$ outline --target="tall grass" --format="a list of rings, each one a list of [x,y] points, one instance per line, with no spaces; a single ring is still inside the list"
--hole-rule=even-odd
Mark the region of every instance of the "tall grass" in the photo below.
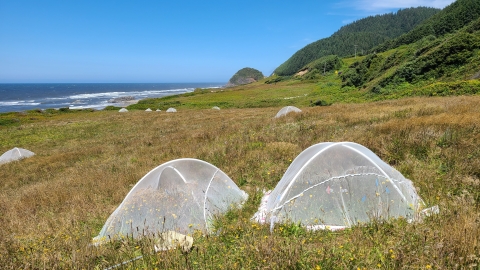
[[[142,259],[131,262],[125,267],[155,269],[223,269],[290,268],[315,269],[480,268],[480,96],[459,97],[414,98],[358,104],[336,104],[326,107],[302,107],[303,112],[278,119],[273,118],[280,107],[211,110],[207,109],[183,109],[176,113],[133,111],[126,113],[107,111],[45,115],[15,115],[16,123],[0,126],[0,153],[14,147],[22,147],[37,153],[34,157],[0,166],[0,264],[6,269],[40,269],[105,268],[142,255]],[[426,218],[423,222],[410,224],[401,219],[368,224],[337,232],[324,231],[308,232],[296,224],[277,225],[271,234],[268,226],[259,225],[249,221],[259,204],[262,189],[273,188],[296,156],[304,149],[316,143],[327,141],[352,141],[366,146],[413,181],[423,199],[430,205],[440,205],[440,214]],[[217,233],[207,236],[195,235],[194,249],[188,254],[177,250],[153,253],[151,239],[118,241],[97,247],[90,245],[92,237],[96,236],[107,218],[137,181],[153,168],[167,161],[186,157],[202,159],[220,168],[251,196],[242,209],[235,209],[216,220]]]

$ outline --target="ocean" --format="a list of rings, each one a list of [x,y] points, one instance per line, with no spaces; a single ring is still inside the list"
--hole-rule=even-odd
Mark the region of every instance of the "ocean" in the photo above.
[[[132,97],[137,100],[148,98],[153,98],[185,93],[192,92],[197,88],[220,88],[225,84],[219,83],[25,83],[16,83],[14,84],[0,84],[0,112],[10,112],[23,111],[35,109],[55,109],[67,107],[71,109],[82,109],[87,108],[98,109],[102,109],[110,105],[119,106],[122,104],[111,102],[115,99],[123,97]]]

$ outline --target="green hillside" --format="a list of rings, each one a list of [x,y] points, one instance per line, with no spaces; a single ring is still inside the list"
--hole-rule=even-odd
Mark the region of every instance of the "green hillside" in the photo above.
[[[300,70],[307,64],[319,58],[329,55],[336,55],[343,57],[355,54],[355,47],[358,53],[369,50],[374,47],[409,31],[426,19],[437,13],[438,9],[422,7],[399,10],[398,12],[368,17],[344,26],[330,37],[316,41],[306,46],[297,52],[273,72],[277,75],[282,76],[292,75]]]
[[[373,53],[350,65],[340,77],[342,81],[342,87],[348,89],[356,88],[365,90],[374,95],[389,95],[393,93],[402,95],[431,94],[435,93],[444,95],[477,93],[479,89],[466,85],[459,87],[468,80],[477,78],[480,70],[480,17],[457,32],[438,38],[428,36],[412,44],[403,46],[381,53]],[[431,92],[434,85],[443,86]]]
[[[411,31],[396,38],[388,41],[372,49],[372,51],[385,51],[402,45],[409,44],[420,40],[428,36],[440,37],[446,34],[451,33],[463,27],[476,19],[480,16],[480,0],[459,0],[446,7],[441,11],[421,23]]]

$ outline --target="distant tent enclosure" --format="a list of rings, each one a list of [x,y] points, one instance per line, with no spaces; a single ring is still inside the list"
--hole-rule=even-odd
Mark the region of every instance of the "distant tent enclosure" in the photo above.
[[[339,229],[362,223],[368,222],[374,219],[383,219],[404,217],[408,220],[413,220],[425,204],[417,194],[412,182],[386,163],[364,146],[350,142],[342,142],[336,143],[328,142],[314,145],[301,152],[291,164],[276,187],[262,200],[263,204],[254,217],[257,221],[272,223],[289,221],[302,224],[312,229]]]
[[[275,117],[276,118],[280,118],[278,117],[286,116],[288,113],[293,112],[297,112],[295,113],[302,112],[300,109],[294,106],[286,106],[281,109],[278,112]]]
[[[0,164],[3,164],[18,160],[25,158],[31,157],[31,156],[35,155],[34,153],[28,150],[22,148],[18,148],[16,147],[12,149],[5,152],[5,153],[0,156]]]
[[[173,231],[183,234],[192,234],[196,229],[208,234],[213,218],[217,215],[224,213],[233,205],[241,205],[248,197],[226,174],[212,164],[201,160],[185,158],[171,161],[163,164],[150,171],[132,188],[123,201],[107,220],[98,236],[94,238],[94,243],[100,243],[107,239],[113,239],[126,236],[138,238],[142,236]]]

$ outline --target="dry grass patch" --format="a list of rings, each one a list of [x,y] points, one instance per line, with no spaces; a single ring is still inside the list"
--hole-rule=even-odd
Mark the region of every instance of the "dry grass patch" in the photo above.
[[[478,267],[480,244],[480,193],[479,189],[480,167],[480,96],[464,97],[418,98],[370,103],[301,108],[304,112],[277,119],[272,118],[280,108],[201,110],[181,110],[177,113],[149,113],[134,111],[122,114],[111,111],[57,115],[16,126],[0,127],[0,153],[16,146],[28,149],[36,153],[35,157],[0,166],[0,220],[4,227],[0,234],[0,264],[7,268],[104,268],[142,254],[144,258],[129,264],[134,268],[193,268],[197,269],[224,268],[321,268],[325,269],[366,268],[455,268]],[[273,188],[296,156],[304,149],[314,144],[328,141],[352,141],[366,146],[413,181],[421,196],[430,205],[439,204],[441,213],[418,224],[409,224],[402,220],[374,223],[339,232],[306,232],[296,224],[279,225],[271,235],[268,228],[249,221],[258,206],[262,189]],[[202,159],[218,167],[249,193],[250,198],[242,210],[234,210],[218,220],[219,234],[196,237],[194,250],[188,254],[174,251],[153,254],[149,240],[117,242],[100,247],[90,247],[91,238],[96,235],[107,218],[137,181],[152,169],[165,162],[186,157]]]

